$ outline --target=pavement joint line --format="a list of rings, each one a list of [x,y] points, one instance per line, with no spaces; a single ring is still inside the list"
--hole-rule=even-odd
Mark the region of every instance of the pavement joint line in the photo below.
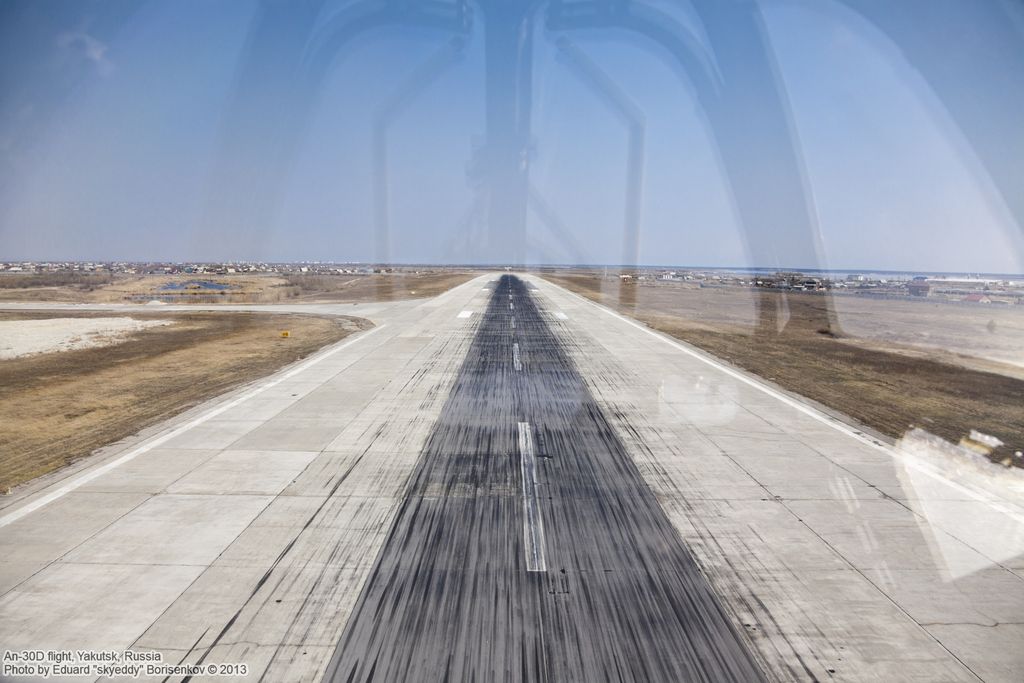
[[[82,474],[66,484],[0,517],[0,529],[61,498],[72,491],[144,453],[237,406],[360,341],[385,328],[387,324],[381,324],[349,341],[305,361],[278,377],[262,384],[240,396],[209,411],[162,435],[148,441],[116,459]]]
[[[627,318],[609,308],[562,287],[545,281],[546,285],[558,288],[605,313],[665,343],[745,384],[766,394],[810,417],[862,443],[885,453],[902,464],[953,488],[977,501],[988,505],[1019,523],[1024,525],[1024,517],[1009,508],[1004,504],[947,477],[914,458],[905,455],[888,445],[866,436],[848,425],[743,374],[704,354],[698,352],[659,332]]]
[[[544,544],[543,522],[537,497],[536,464],[531,428],[529,422],[518,422],[518,439],[520,454],[520,464],[523,493],[524,521],[524,535],[527,572],[547,572]]]
[[[514,367],[515,371],[522,371],[522,365],[520,355],[519,344],[514,342],[513,347],[513,359]]]

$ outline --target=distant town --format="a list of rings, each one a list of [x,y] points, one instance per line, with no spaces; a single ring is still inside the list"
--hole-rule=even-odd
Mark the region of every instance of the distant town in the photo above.
[[[676,281],[689,282],[702,288],[717,287],[751,287],[793,291],[846,293],[885,298],[928,297],[982,304],[1017,305],[1024,303],[1024,277],[1003,277],[936,274],[889,274],[848,272],[823,274],[794,271],[760,272],[735,272],[712,270],[671,270],[659,269],[618,275],[622,281]]]
[[[57,273],[68,272],[137,275],[226,275],[244,273],[292,274],[299,273],[328,274],[368,274],[398,271],[396,267],[361,264],[347,264],[310,262],[292,263],[240,262],[206,263],[124,262],[26,262],[0,262],[0,274],[9,273],[31,274],[36,273]]]
[[[768,288],[777,290],[861,295],[882,298],[930,298],[974,304],[1009,305],[1024,305],[1024,275],[989,275],[861,272],[851,271],[830,272],[770,271],[763,269],[632,267],[619,266],[613,267],[587,266],[582,268],[590,272],[601,271],[606,279],[618,279],[621,284],[648,285],[675,283],[698,288]],[[475,266],[427,266],[321,262],[273,263],[269,262],[169,263],[135,262],[8,261],[0,263],[0,278],[17,275],[69,274],[121,276],[217,276],[273,274],[284,275],[353,275],[383,273],[415,273],[443,269],[475,270]],[[541,270],[566,268],[555,266],[539,266]]]

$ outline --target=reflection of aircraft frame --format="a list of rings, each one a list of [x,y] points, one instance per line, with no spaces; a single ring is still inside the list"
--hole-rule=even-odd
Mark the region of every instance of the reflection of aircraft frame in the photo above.
[[[560,53],[578,75],[617,116],[626,127],[628,132],[625,206],[623,237],[622,265],[638,265],[639,253],[640,225],[645,151],[646,121],[644,114],[620,86],[577,46],[563,35],[557,41]]]
[[[414,70],[392,94],[375,112],[373,126],[373,176],[375,243],[375,260],[380,263],[390,262],[390,226],[388,166],[388,146],[387,139],[390,126],[402,112],[446,70],[463,57],[465,44],[464,37],[456,36]]]
[[[247,142],[254,134],[275,140],[277,159],[224,175],[246,191],[220,195],[259,197],[240,216],[214,210],[210,220],[248,230],[266,223],[283,174],[326,73],[355,37],[383,28],[401,26],[432,27],[447,35],[467,35],[478,14],[484,35],[487,121],[485,142],[473,164],[486,191],[487,258],[520,262],[524,258],[526,213],[530,203],[529,160],[533,26],[538,10],[545,6],[544,24],[552,32],[603,30],[641,37],[667,56],[695,95],[719,158],[751,262],[763,266],[822,266],[819,232],[798,143],[757,2],[753,0],[693,0],[678,6],[691,20],[686,25],[644,0],[476,0],[480,11],[474,14],[467,0],[438,0],[412,3],[393,0],[357,0],[324,20],[321,3],[263,3],[235,86],[240,95],[257,88],[283,87],[290,105],[279,117],[276,130],[260,130],[260,122],[247,122],[243,96],[229,114],[223,163],[231,171],[235,152],[244,159]],[[894,41],[911,64],[920,71],[984,165],[1018,225],[1024,224],[1024,196],[1015,191],[1020,182],[1008,160],[1024,157],[1024,138],[998,140],[984,135],[988,121],[978,120],[970,89],[956,65],[927,59],[928,34],[920,26],[921,13],[914,3],[903,3],[897,12],[884,0],[836,0],[834,7],[866,20]],[[1020,40],[1003,7],[993,3],[985,28],[988,41],[1009,47]],[[986,116],[1014,116],[1013,102],[1024,98],[1024,83],[1008,79],[1001,91],[1005,100],[985,108]],[[987,76],[1024,71],[1024,56],[1014,49],[993,50],[979,60],[1017,59],[1021,64],[991,63]],[[308,35],[304,55],[291,52],[294,42],[273,38],[284,23],[294,35]],[[953,11],[951,4],[928,2],[928,13]],[[829,328],[832,316],[826,312],[820,324]]]

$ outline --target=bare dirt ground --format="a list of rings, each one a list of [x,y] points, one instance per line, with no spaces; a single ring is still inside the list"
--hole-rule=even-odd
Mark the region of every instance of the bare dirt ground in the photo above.
[[[357,318],[224,312],[161,313],[131,315],[135,320],[171,320],[171,325],[143,329],[117,345],[27,356],[0,361],[0,477],[0,492],[90,454],[94,449],[112,443],[234,387],[259,378],[372,324]],[[53,312],[0,312],[0,321],[56,318]],[[92,318],[110,313],[59,313],[59,317]],[[280,331],[288,330],[291,336],[282,339]]]
[[[1024,449],[1024,380],[1015,361],[1021,352],[1019,330],[1024,330],[1024,312],[1013,310],[972,310],[961,305],[892,301],[837,301],[839,331],[836,337],[819,333],[826,297],[819,294],[788,294],[764,292],[777,298],[784,328],[771,334],[756,330],[754,292],[739,288],[704,289],[679,283],[622,285],[593,273],[547,272],[541,274],[553,282],[639,320],[653,328],[690,343],[793,392],[803,395],[895,439],[914,425],[956,443],[972,429],[993,435],[1006,443],[992,457]],[[906,340],[924,336],[924,344],[909,344]],[[985,334],[995,336],[1000,335],[993,343],[985,344]]]
[[[292,301],[364,302],[422,298],[435,296],[470,279],[473,275],[462,270],[439,269],[424,272],[406,271],[378,274],[242,274],[215,275],[197,274],[162,275],[96,275],[65,273],[0,276],[0,302],[143,303],[154,300],[170,303],[192,303],[208,305],[218,303],[275,303]]]

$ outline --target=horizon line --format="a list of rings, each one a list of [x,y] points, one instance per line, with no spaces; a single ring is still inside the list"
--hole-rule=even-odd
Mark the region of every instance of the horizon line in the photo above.
[[[725,266],[676,264],[550,263],[469,262],[463,263],[383,261],[286,260],[231,259],[221,260],[181,260],[113,259],[0,259],[0,263],[73,264],[88,263],[106,265],[112,264],[167,265],[181,266],[192,265],[264,264],[269,265],[316,265],[366,267],[388,267],[479,268],[568,268],[665,269],[702,270],[732,272],[762,272],[867,273],[888,274],[993,276],[1019,278],[1024,278],[1024,273],[1014,273],[973,270],[924,270],[863,267],[832,267],[828,268],[793,266]]]

